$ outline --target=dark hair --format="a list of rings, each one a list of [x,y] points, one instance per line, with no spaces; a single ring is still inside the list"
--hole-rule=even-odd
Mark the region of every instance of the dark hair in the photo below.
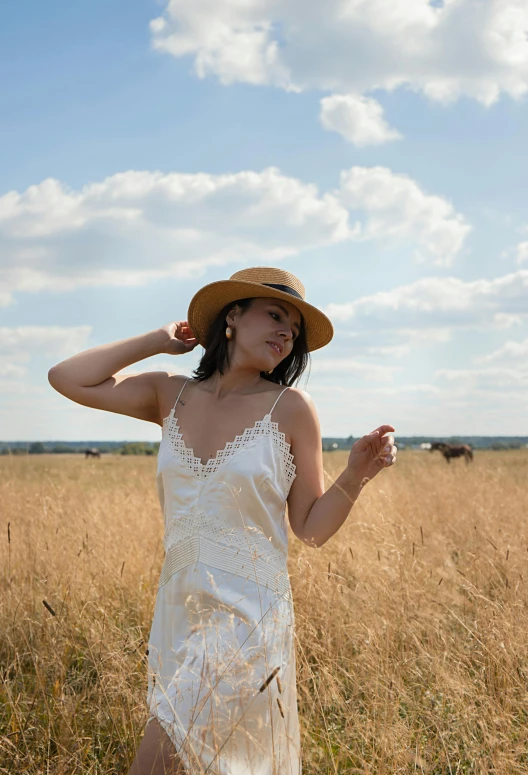
[[[228,341],[225,335],[227,325],[226,317],[230,310],[237,305],[241,310],[243,315],[252,305],[255,298],[245,298],[228,304],[220,311],[208,330],[205,345],[205,351],[198,366],[193,372],[193,376],[199,381],[209,379],[217,370],[222,376],[229,365]],[[278,364],[270,375],[262,371],[260,376],[269,381],[281,385],[290,386],[299,380],[309,362],[309,357],[304,319],[301,314],[300,332],[294,341],[291,353]]]

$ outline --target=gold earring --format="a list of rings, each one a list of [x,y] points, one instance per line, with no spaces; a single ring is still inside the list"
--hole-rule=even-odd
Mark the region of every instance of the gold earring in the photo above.
[[[270,369],[272,370],[265,372],[266,374],[271,375],[273,373],[274,369]]]
[[[231,327],[228,326],[226,329],[225,334],[227,339],[230,340],[232,339],[233,335],[233,331],[232,331]]]

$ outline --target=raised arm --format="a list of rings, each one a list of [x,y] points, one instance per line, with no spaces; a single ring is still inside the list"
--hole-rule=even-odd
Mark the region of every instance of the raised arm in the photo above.
[[[294,454],[297,474],[288,497],[288,512],[290,524],[295,535],[310,546],[319,548],[337,532],[346,520],[363,486],[383,469],[392,465],[397,457],[393,436],[388,434],[395,429],[389,425],[383,425],[354,443],[350,452],[347,466],[325,493],[321,433],[315,406],[306,392],[294,390],[291,397],[292,454]]]
[[[167,372],[148,372],[137,374],[117,374],[124,368],[151,356],[164,353],[173,355],[188,352],[196,346],[197,341],[192,335],[186,321],[179,321],[140,335],[89,349],[60,362],[49,370],[48,379],[53,388],[66,397],[82,405],[126,415],[161,425],[160,410],[158,404],[158,388],[162,380],[168,377]]]

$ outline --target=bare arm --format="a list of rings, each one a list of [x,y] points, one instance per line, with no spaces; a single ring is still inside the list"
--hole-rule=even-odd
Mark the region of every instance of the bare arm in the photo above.
[[[393,464],[396,456],[393,437],[383,435],[395,429],[385,424],[352,445],[347,466],[325,493],[320,427],[314,404],[310,397],[302,391],[295,391],[292,403],[292,424],[296,428],[292,437],[292,451],[295,457],[297,473],[288,498],[288,511],[290,524],[297,537],[310,546],[319,548],[335,534],[347,519],[363,486],[383,468]]]
[[[71,357],[52,367],[48,373],[48,381],[58,392],[77,403],[90,407],[127,415],[143,420],[161,424],[160,410],[158,404],[158,388],[162,380],[168,378],[167,372],[148,372],[140,374],[116,374],[122,369],[146,358],[160,353],[177,354],[190,351],[197,344],[184,320],[137,336],[92,348]]]

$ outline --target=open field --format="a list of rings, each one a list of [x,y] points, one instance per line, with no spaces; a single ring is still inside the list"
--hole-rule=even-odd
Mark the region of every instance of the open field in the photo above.
[[[367,486],[343,528],[321,550],[308,549],[290,533],[290,569],[295,605],[298,682],[305,775],[422,773],[440,775],[528,773],[528,450],[476,453],[473,466],[458,460],[447,465],[439,453],[400,451],[397,465]],[[146,646],[163,551],[161,514],[155,484],[155,458],[106,456],[94,461],[75,456],[0,457],[0,773],[59,774],[126,773],[146,720]],[[346,463],[347,453],[337,452],[324,455],[329,485]]]

